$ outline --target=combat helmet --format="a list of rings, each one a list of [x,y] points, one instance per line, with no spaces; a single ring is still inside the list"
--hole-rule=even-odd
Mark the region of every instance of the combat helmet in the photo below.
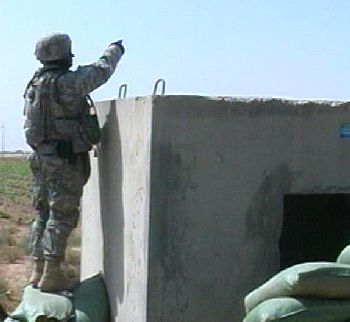
[[[71,52],[71,47],[72,43],[70,37],[66,34],[60,33],[54,32],[56,33],[51,33],[43,35],[37,42],[35,48],[35,55],[38,60],[43,62],[66,59],[66,58],[75,56]]]

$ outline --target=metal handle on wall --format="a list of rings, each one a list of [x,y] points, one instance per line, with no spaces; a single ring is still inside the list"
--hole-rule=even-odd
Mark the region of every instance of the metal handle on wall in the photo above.
[[[126,84],[121,84],[119,88],[118,99],[123,99],[121,98],[125,99],[127,94],[127,89],[128,85]]]
[[[166,83],[164,79],[158,79],[155,84],[154,88],[153,95],[157,95],[158,88],[159,84],[162,84],[161,96],[162,95],[166,94],[165,93],[165,87]]]

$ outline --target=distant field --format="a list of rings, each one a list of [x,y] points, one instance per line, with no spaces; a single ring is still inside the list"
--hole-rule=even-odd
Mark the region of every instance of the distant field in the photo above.
[[[31,206],[30,189],[31,175],[28,162],[25,158],[0,158],[0,217],[5,216],[9,211],[11,216],[12,215],[16,216],[21,214],[25,216],[27,213],[31,211],[30,204]]]

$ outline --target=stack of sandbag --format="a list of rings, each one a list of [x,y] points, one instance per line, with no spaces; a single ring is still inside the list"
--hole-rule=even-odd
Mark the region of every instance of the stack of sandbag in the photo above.
[[[343,249],[339,255],[337,259],[338,264],[339,263],[346,264],[350,265],[350,245],[349,245]]]
[[[280,297],[267,300],[263,302],[248,313],[243,322],[263,322],[272,321],[295,322],[346,322],[350,316],[350,300],[320,300],[304,298],[284,297]]]
[[[110,321],[110,309],[108,296],[103,277],[100,273],[81,282],[79,285],[69,297],[60,293],[61,294],[48,293],[42,292],[38,289],[34,288],[30,285],[24,288],[21,302],[14,312],[10,313],[8,318],[3,322],[14,322],[18,321],[25,322],[52,321],[96,322],[106,322]]]
[[[261,286],[246,296],[245,301],[246,315],[244,322],[282,321],[287,322],[344,322],[350,319],[350,245],[339,255],[337,262],[319,262],[298,264],[282,271],[273,277]]]

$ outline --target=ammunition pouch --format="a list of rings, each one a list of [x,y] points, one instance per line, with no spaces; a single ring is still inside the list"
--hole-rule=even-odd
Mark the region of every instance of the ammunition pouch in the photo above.
[[[57,144],[56,152],[59,157],[66,159],[72,159],[72,158],[74,155],[72,141],[69,141],[59,140]]]
[[[76,153],[74,153],[73,149],[73,145],[72,141],[68,140],[53,140],[51,141],[44,142],[40,144],[39,144],[36,150],[40,155],[45,156],[57,156],[64,159],[67,159],[72,163],[76,162],[77,157]]]

